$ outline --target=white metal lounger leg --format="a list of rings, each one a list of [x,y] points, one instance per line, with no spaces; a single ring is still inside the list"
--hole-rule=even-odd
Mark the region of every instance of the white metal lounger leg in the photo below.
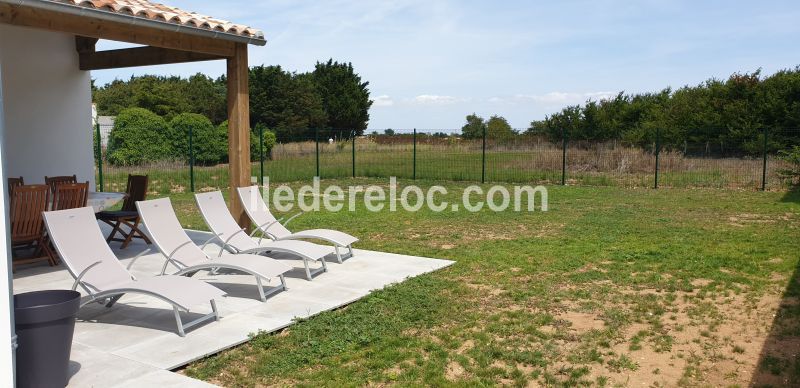
[[[353,257],[354,255],[352,245],[348,245],[347,247],[349,252],[347,256],[342,256],[339,249],[341,247],[337,244],[334,244],[335,252],[337,258],[338,264],[342,264],[345,259],[348,259]]]
[[[120,294],[109,298],[108,302],[105,305],[105,307],[109,308],[113,306],[124,294]]]
[[[186,324],[183,324],[180,315],[179,310],[177,306],[173,306],[173,309],[176,321],[179,336],[184,337],[186,336],[185,330],[195,326],[207,320],[212,319],[216,321],[220,319],[217,307],[214,299],[210,301],[212,309],[212,312],[201,317]]]
[[[282,274],[278,276],[280,280],[284,291],[288,291],[288,288],[285,280],[285,276]]]
[[[335,249],[335,253],[339,264],[342,264],[343,262],[341,254],[339,250],[339,245],[334,245]]]
[[[307,280],[310,281],[312,280],[311,272],[309,268],[308,259],[303,259]]]
[[[260,276],[255,276],[256,278],[257,286],[261,302],[266,302],[266,296],[263,289],[262,281]]]
[[[179,336],[184,337],[185,337],[185,333],[184,329],[179,312],[179,310],[177,306],[173,306],[173,309]]]
[[[308,281],[312,281],[313,276],[321,272],[327,272],[327,266],[324,258],[321,258],[320,261],[322,265],[322,267],[312,271],[309,266],[308,261],[309,263],[309,259],[303,259],[306,275],[306,277]]]
[[[268,291],[264,292],[263,288],[259,277],[258,286],[260,290],[260,294],[262,297],[262,301],[266,303],[266,298],[272,295],[282,291],[288,290],[285,280],[283,273],[279,277],[281,285],[273,287]]]

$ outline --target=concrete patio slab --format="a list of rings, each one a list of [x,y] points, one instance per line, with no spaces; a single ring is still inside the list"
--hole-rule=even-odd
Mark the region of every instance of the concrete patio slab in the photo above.
[[[276,331],[292,324],[296,318],[305,318],[346,305],[388,285],[449,266],[452,261],[355,249],[355,256],[338,265],[333,254],[328,262],[329,271],[316,277],[311,282],[304,280],[304,271],[298,270],[287,278],[288,291],[275,294],[264,304],[259,300],[253,277],[244,275],[198,273],[194,278],[206,281],[224,290],[228,295],[217,302],[222,319],[190,330],[185,338],[177,335],[171,305],[142,295],[126,295],[112,309],[96,304],[87,305],[79,313],[73,343],[70,386],[122,386],[126,387],[160,385],[203,387],[210,385],[169,371],[196,360],[247,341],[252,333]],[[47,289],[69,289],[74,281],[62,265],[55,268],[41,266],[21,269],[14,274],[14,293]],[[137,277],[152,276],[160,271],[164,261],[161,255],[153,251],[138,260],[130,271]],[[126,266],[137,253],[152,247],[137,241],[124,250],[118,250],[119,243],[112,244],[116,254]],[[210,306],[206,305],[181,316],[186,322],[209,312]],[[190,230],[190,236],[198,243],[205,242],[211,234]],[[302,261],[279,255],[288,264],[302,268]],[[208,245],[209,254],[219,253],[219,246]],[[279,285],[276,278],[269,285]]]

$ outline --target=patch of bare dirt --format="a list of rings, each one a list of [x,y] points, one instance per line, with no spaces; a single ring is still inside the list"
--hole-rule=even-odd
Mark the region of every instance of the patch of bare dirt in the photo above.
[[[461,355],[462,355],[466,352],[474,347],[474,341],[472,340],[466,340],[455,352]]]
[[[445,373],[445,378],[449,381],[454,382],[459,380],[464,377],[466,372],[464,368],[458,362],[452,361],[446,366]]]
[[[788,330],[772,323],[780,307],[793,307],[800,303],[797,298],[782,298],[781,292],[772,292],[755,299],[745,294],[730,293],[725,295],[698,297],[696,292],[677,292],[675,298],[664,298],[666,311],[663,315],[651,318],[647,321],[628,325],[622,332],[622,339],[609,339],[612,344],[610,350],[604,350],[604,362],[575,365],[560,361],[546,368],[552,373],[564,367],[587,367],[590,373],[583,378],[591,382],[600,376],[608,377],[610,386],[671,386],[682,385],[723,386],[755,384],[791,385],[787,376],[795,358],[800,356],[800,338],[775,335]],[[595,314],[569,310],[556,316],[556,321],[568,321],[572,324],[566,328],[577,335],[605,328],[604,322]],[[783,361],[785,371],[777,376],[760,366],[766,354]],[[608,361],[625,354],[636,365],[634,370],[609,368]],[[641,295],[658,294],[654,290],[624,290],[626,300]],[[567,342],[558,346],[566,355],[578,342]],[[792,318],[788,324],[792,332],[799,332],[800,324]],[[540,330],[555,332],[558,327],[544,326]],[[709,284],[706,279],[698,279],[694,286]],[[632,347],[634,337],[638,338],[638,347]]]
[[[602,330],[606,323],[595,314],[571,311],[566,312],[555,315],[557,321],[562,321],[569,322],[569,329],[580,334],[593,330]]]
[[[711,284],[714,281],[707,279],[699,278],[694,280],[690,283],[693,287],[700,288],[705,287]]]

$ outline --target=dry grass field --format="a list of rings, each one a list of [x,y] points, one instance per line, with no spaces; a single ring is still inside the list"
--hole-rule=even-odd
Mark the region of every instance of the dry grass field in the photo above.
[[[452,181],[476,181],[517,182],[532,184],[561,184],[563,155],[561,145],[539,141],[497,144],[491,141],[487,143],[485,173],[483,165],[481,141],[426,137],[415,146],[408,139],[394,142],[378,141],[370,137],[360,137],[354,143],[347,141],[319,144],[320,177],[324,179],[359,177],[443,180]],[[591,145],[571,145],[567,146],[565,182],[570,185],[616,186],[623,187],[652,187],[655,183],[656,158],[653,153],[642,149],[606,143]],[[712,157],[688,156],[676,151],[663,151],[659,157],[659,187],[705,187],[754,190],[761,187],[763,159],[750,157]],[[146,166],[126,167],[104,166],[104,191],[123,191],[128,173],[143,173],[151,176],[151,192],[163,194],[191,191],[189,168],[184,162],[162,162]],[[316,175],[317,143],[311,141],[276,145],[272,152],[272,159],[264,161],[263,173],[273,182],[289,182],[307,180]],[[207,166],[194,166],[195,191],[214,190],[227,186],[227,165]],[[787,165],[770,155],[767,166],[767,188],[782,189],[785,185],[776,173]],[[261,164],[254,161],[252,169],[254,176],[260,176]]]

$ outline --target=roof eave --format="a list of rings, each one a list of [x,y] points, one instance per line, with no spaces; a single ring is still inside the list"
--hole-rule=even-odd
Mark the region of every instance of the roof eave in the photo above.
[[[24,6],[96,19],[141,26],[176,33],[182,33],[214,39],[218,39],[259,46],[263,46],[268,42],[263,37],[245,36],[226,32],[216,31],[171,23],[163,21],[147,19],[131,15],[120,14],[107,11],[58,2],[45,0],[0,0],[0,3],[6,3],[17,6]]]

